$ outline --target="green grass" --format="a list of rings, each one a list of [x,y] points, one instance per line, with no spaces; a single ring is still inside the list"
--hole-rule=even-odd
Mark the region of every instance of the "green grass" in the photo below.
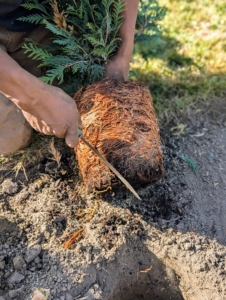
[[[171,117],[189,106],[201,101],[206,103],[226,96],[226,4],[225,0],[202,0],[198,1],[166,0],[160,0],[159,4],[168,7],[167,15],[161,23],[163,30],[163,40],[158,46],[153,49],[149,46],[137,49],[139,54],[135,55],[132,67],[135,77],[150,87],[153,97],[156,111],[159,117]],[[147,60],[142,59],[145,56],[149,56]]]

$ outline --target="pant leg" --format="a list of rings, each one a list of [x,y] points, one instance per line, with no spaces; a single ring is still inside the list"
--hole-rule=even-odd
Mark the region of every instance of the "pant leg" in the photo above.
[[[28,54],[24,54],[24,50],[22,47],[25,42],[26,38],[30,39],[39,44],[44,45],[51,45],[51,39],[52,35],[49,30],[46,29],[44,25],[41,25],[36,28],[30,32],[8,32],[9,35],[10,33],[10,38],[11,40],[6,49],[8,53],[22,68],[26,70],[30,73],[39,78],[42,74],[42,69],[37,67],[40,63],[40,61],[34,60],[33,59],[28,57]]]
[[[0,155],[7,155],[17,151],[18,150],[22,149],[27,146],[30,142],[32,138],[32,132],[33,132],[32,128],[23,115],[21,111],[15,104],[2,94],[0,92]]]
[[[0,155],[6,155],[17,151],[29,145],[32,138],[33,129],[24,117],[20,109],[10,100],[0,93]],[[40,62],[34,61],[24,54],[24,50],[21,48],[24,43],[24,38],[31,38],[37,42],[44,44],[50,44],[50,35],[48,31],[41,26],[40,26],[29,33],[21,32],[11,32],[0,26],[0,48],[4,51],[8,53],[13,59],[17,61],[20,66],[25,69],[29,72],[36,76],[41,76],[41,70],[37,67]]]

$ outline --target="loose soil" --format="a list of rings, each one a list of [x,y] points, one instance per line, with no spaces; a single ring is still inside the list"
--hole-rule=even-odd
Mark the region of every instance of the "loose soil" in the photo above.
[[[226,196],[226,111],[224,107],[225,100],[211,107],[202,107],[192,111],[177,122],[186,125],[184,132],[181,125],[172,131],[173,123],[163,126],[161,132],[164,157],[165,177],[156,183],[137,190],[142,199],[140,202],[123,187],[119,187],[102,194],[96,191],[87,193],[81,179],[73,152],[65,146],[57,148],[62,154],[60,167],[49,155],[33,157],[33,162],[26,166],[27,180],[22,170],[16,175],[9,163],[1,163],[0,213],[0,299],[16,299],[27,300],[32,298],[32,294],[36,288],[50,289],[51,299],[58,300],[82,299],[87,300],[99,299],[106,300],[136,300],[140,299],[153,300],[182,300],[226,300]],[[69,234],[85,227],[79,239],[66,250],[64,242],[70,238]]]

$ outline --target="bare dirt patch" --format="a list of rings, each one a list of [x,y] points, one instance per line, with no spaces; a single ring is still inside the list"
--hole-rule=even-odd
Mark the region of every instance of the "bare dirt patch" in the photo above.
[[[164,179],[137,190],[143,201],[138,201],[123,187],[101,194],[95,192],[88,194],[85,190],[79,174],[73,152],[65,147],[58,149],[62,154],[60,166],[48,156],[42,157],[26,167],[27,180],[21,170],[16,177],[9,164],[1,163],[0,213],[0,299],[31,299],[32,292],[38,287],[50,289],[51,299],[58,300],[83,299],[121,300],[192,299],[221,300],[226,299],[225,261],[226,257],[226,165],[226,121],[223,102],[218,107],[200,108],[191,112],[189,116],[180,120],[186,127],[183,135],[176,130],[172,133],[168,128],[173,126],[167,125],[162,131],[165,170],[166,174]],[[83,227],[82,236],[68,249],[64,249],[64,243],[69,239],[70,235]],[[188,164],[189,159],[197,162],[197,175]]]

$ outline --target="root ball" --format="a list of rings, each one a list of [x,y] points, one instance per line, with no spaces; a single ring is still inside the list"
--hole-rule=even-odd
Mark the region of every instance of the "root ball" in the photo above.
[[[136,83],[128,82],[119,82],[115,80],[106,80],[91,85],[77,92],[74,97],[81,115],[83,126],[83,136],[132,184],[135,186],[146,184],[156,180],[163,176],[164,172],[159,130],[150,92],[148,88]],[[75,149],[78,162],[84,181],[89,190],[94,189],[103,190],[117,182],[116,177],[100,159],[81,140],[79,144]]]

